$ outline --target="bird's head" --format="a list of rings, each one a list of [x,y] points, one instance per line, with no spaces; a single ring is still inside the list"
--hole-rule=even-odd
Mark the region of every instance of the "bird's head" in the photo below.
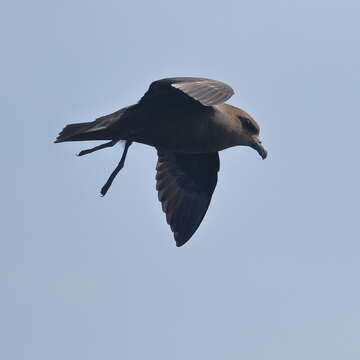
[[[267,156],[267,150],[263,146],[261,141],[259,137],[260,128],[256,121],[247,113],[241,109],[237,109],[237,118],[241,121],[243,135],[246,140],[247,145],[251,147],[256,150],[264,160]]]

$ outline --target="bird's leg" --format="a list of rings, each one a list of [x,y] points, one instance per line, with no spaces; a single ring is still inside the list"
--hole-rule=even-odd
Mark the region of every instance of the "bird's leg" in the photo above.
[[[76,155],[78,156],[82,156],[105,148],[114,146],[119,140],[115,139],[116,140],[111,140],[111,141],[89,149],[83,150],[78,154]]]
[[[120,161],[115,169],[110,176],[105,184],[102,188],[101,191],[101,195],[104,196],[105,196],[113,181],[119,172],[123,167],[125,163],[126,156],[128,151],[128,149],[132,143],[132,142],[127,140],[125,144],[124,150]]]

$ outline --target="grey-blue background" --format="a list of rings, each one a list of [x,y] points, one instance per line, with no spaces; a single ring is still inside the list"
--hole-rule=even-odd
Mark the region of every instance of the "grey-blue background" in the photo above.
[[[0,359],[24,359],[211,359],[277,359],[360,359],[359,223],[359,158],[360,6],[358,1],[153,1],[33,1],[1,2],[1,103],[2,215],[0,265],[1,286]],[[154,79],[171,76],[202,76],[227,81],[237,93],[229,102],[245,109],[261,124],[263,141],[269,151],[269,158],[263,162],[253,149],[235,148],[222,152],[220,180],[205,220],[191,241],[182,248],[176,248],[155,193],[155,150],[142,144],[131,147],[126,166],[104,199],[97,193],[121,156],[120,146],[78,159],[74,154],[94,143],[51,144],[64,124],[91,120],[137,101]]]

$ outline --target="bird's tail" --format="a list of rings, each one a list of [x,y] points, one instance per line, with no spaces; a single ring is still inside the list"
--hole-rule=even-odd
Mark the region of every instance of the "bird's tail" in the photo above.
[[[112,126],[118,123],[121,118],[130,107],[126,107],[109,115],[104,116],[99,118],[92,122],[76,123],[70,124],[66,126],[60,133],[56,139],[55,143],[71,141],[103,140],[112,140],[115,134],[111,130]]]
[[[70,124],[64,127],[64,129],[60,132],[55,141],[55,143],[57,143],[67,141],[72,141],[83,140],[81,134],[83,131],[87,130],[92,123],[90,122],[85,122],[83,123],[76,123]]]

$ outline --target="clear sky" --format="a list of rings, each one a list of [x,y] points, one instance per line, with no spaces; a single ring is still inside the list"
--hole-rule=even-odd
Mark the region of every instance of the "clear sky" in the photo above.
[[[179,359],[246,360],[360,359],[360,286],[359,185],[360,1],[171,1],[167,0],[139,1],[13,1],[0,3],[2,154],[2,215],[0,261],[0,359],[12,360]],[[261,125],[261,136],[270,156],[263,162],[254,150],[240,147],[222,151],[219,182],[206,217],[190,243],[177,249],[156,196],[155,185],[156,154],[153,148],[135,143],[130,149],[126,166],[104,199],[99,196],[99,191],[121,156],[120,145],[79,159],[74,154],[94,143],[51,143],[66,123],[88,121],[138,101],[152,80],[173,76],[198,76],[224,80],[237,92],[229,102],[248,111]]]

